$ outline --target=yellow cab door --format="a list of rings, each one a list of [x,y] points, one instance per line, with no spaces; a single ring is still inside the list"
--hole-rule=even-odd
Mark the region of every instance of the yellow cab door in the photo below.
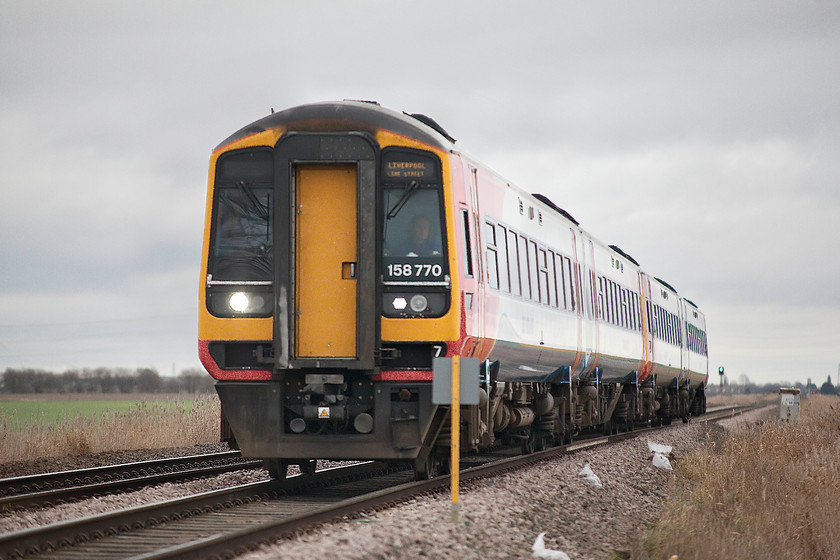
[[[358,271],[357,224],[357,166],[352,164],[319,163],[295,165],[295,296],[295,354],[297,358],[355,358],[357,354],[357,275]]]

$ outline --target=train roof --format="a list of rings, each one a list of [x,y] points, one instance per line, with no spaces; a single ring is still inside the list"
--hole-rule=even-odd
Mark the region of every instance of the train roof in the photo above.
[[[239,139],[277,127],[282,127],[289,131],[311,132],[364,131],[372,133],[382,129],[407,137],[443,150],[455,150],[455,139],[432,118],[422,114],[399,112],[383,107],[376,101],[365,101],[345,100],[305,104],[272,113],[240,129],[221,142],[215,149],[218,149]],[[545,205],[579,227],[579,223],[571,214],[559,207],[544,195],[532,192],[531,197]],[[623,256],[638,267],[639,263],[631,256],[614,245],[609,245],[610,249]],[[662,279],[654,277],[656,281],[676,294],[676,289]],[[519,189],[526,197],[529,192]],[[685,300],[696,308],[695,303]]]
[[[580,225],[578,221],[569,213],[555,204],[549,199],[545,195],[538,193],[532,193],[532,196],[547,206],[567,219],[575,225]]]
[[[673,293],[678,294],[677,290],[667,282],[658,277],[654,277],[654,278],[658,283],[671,290]]]
[[[628,259],[632,263],[638,267],[639,263],[630,255],[615,245],[609,245],[609,248],[620,255]]]
[[[380,129],[385,129],[393,132],[445,150],[451,150],[455,141],[433,118],[417,113],[400,113],[380,106],[376,101],[338,101],[302,105],[268,115],[242,128],[221,142],[216,149],[247,136],[277,127],[283,127],[290,131],[300,131],[311,132],[345,130],[373,132]]]

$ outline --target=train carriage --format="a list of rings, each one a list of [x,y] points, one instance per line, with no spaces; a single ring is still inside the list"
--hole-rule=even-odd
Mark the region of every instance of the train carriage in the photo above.
[[[634,423],[669,421],[681,411],[703,412],[706,377],[705,321],[694,304],[686,305],[672,289],[646,275],[629,256],[592,238],[572,217],[543,196],[527,194],[461,153],[452,138],[429,117],[396,113],[369,102],[335,102],[301,106],[269,115],[231,135],[211,155],[200,295],[199,355],[214,379],[225,417],[244,456],[264,458],[273,477],[284,477],[289,463],[310,471],[316,459],[384,459],[413,462],[418,477],[431,476],[443,468],[449,421],[447,407],[431,404],[432,358],[457,355],[480,358],[482,406],[463,406],[462,449],[476,451],[500,438],[521,441],[524,450],[569,439],[581,429],[631,427]],[[667,407],[674,386],[679,406]]]

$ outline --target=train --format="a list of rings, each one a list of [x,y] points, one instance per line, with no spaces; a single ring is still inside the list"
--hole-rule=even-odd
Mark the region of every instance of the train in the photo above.
[[[206,370],[214,378],[225,425],[243,456],[262,458],[272,478],[285,478],[290,465],[313,473],[316,460],[384,460],[411,464],[418,480],[447,472],[452,433],[450,405],[433,400],[436,358],[477,358],[478,403],[459,406],[459,445],[462,453],[476,453],[502,443],[520,446],[525,453],[570,441],[582,432],[631,430],[638,426],[664,424],[704,413],[708,370],[706,319],[700,308],[665,281],[647,273],[629,253],[592,237],[571,215],[543,194],[526,192],[464,153],[445,129],[427,115],[394,111],[371,101],[339,101],[308,104],[274,112],[234,132],[213,150],[210,158],[199,297],[198,354]]]

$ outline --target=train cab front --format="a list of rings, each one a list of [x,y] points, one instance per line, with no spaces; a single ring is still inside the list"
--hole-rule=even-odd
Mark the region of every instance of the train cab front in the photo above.
[[[244,456],[268,458],[274,466],[317,459],[415,459],[436,410],[431,403],[431,365],[433,355],[446,355],[448,340],[458,339],[458,316],[451,311],[451,282],[441,158],[432,151],[417,149],[417,142],[382,146],[399,135],[369,130],[329,131],[269,129],[217,149],[211,161],[199,327],[201,361],[215,379],[224,415]]]

